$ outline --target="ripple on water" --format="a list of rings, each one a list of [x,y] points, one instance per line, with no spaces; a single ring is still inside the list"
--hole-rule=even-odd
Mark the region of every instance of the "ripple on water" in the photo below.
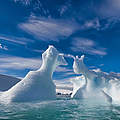
[[[7,105],[0,105],[0,120],[120,120],[120,106],[116,105],[111,106],[107,104],[100,103],[93,101],[95,102],[88,100],[58,100],[54,101],[39,102],[33,103],[15,103]]]

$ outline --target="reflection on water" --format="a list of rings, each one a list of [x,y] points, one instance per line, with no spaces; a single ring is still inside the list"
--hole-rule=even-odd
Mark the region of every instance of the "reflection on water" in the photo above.
[[[39,120],[120,120],[120,106],[116,105],[111,106],[108,104],[102,102],[90,100],[90,99],[88,100],[64,100],[48,101],[44,102],[28,103],[14,103],[7,105],[0,104],[0,120]]]

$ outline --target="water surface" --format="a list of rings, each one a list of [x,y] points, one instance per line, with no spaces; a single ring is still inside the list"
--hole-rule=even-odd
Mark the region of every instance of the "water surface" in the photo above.
[[[111,106],[108,104],[96,101],[96,102],[92,100],[68,100],[64,99],[66,100],[59,100],[51,101],[26,103],[14,103],[7,105],[0,104],[0,120],[120,120],[120,107],[119,105],[115,105]]]

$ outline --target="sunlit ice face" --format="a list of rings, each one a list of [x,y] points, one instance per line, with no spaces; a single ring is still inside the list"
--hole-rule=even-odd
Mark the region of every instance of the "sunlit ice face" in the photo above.
[[[55,59],[56,60],[58,53],[57,49],[52,46],[49,46],[47,50],[42,54],[42,57],[43,61],[48,62],[48,61],[54,63]]]
[[[76,57],[75,59],[74,57],[73,69],[76,74],[83,74],[86,68],[83,62],[84,56],[83,54],[80,58],[77,56]]]
[[[73,65],[73,69],[76,74],[79,74],[79,67],[78,69],[79,65],[78,62],[80,61],[76,59],[75,58]]]

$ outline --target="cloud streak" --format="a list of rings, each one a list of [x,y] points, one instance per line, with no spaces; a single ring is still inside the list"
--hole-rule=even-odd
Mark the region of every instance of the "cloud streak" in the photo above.
[[[61,80],[54,80],[54,82],[56,86],[56,92],[65,93],[71,93],[73,88],[73,86],[69,79],[65,79]]]
[[[45,19],[46,18],[34,17],[30,17],[30,18],[26,23],[22,23],[18,25],[19,28],[32,35],[36,38],[44,41],[59,41],[60,38],[62,38],[70,36],[73,32],[77,30],[77,25],[71,21],[63,20],[65,21],[61,20],[57,20],[49,18]]]
[[[101,47],[94,41],[89,39],[83,38],[74,38],[72,42],[72,45],[71,50],[75,52],[79,52],[95,55],[102,55],[103,56],[107,54],[106,49],[106,48]]]
[[[5,70],[9,69],[13,70],[17,70],[32,69],[38,69],[41,65],[41,58],[27,58],[12,56],[0,56],[0,64],[1,62],[0,66],[1,70]]]
[[[20,3],[27,5],[31,5],[29,4],[33,1],[31,0],[14,0],[14,2],[22,2]]]
[[[15,70],[20,71],[20,70],[24,71],[26,69],[35,70],[39,69],[42,63],[42,59],[40,58],[27,58],[12,56],[0,56],[0,64],[1,62],[0,67],[0,71],[3,73],[7,73],[7,71],[8,71],[12,70],[11,71]],[[72,74],[73,74],[73,73],[72,69],[69,69],[65,67],[59,67],[61,66],[57,67],[55,72],[62,75],[60,76],[63,77],[67,77]]]
[[[0,39],[6,41],[17,44],[21,45],[25,45],[29,42],[33,42],[33,40],[25,38],[26,37],[18,37],[5,35],[0,35]]]

